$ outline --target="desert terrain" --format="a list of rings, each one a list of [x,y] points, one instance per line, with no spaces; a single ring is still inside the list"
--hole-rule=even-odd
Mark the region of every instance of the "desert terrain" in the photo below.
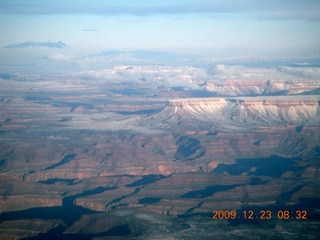
[[[245,239],[300,239],[302,232],[306,240],[319,238],[320,200],[320,81],[312,77],[292,75],[280,69],[244,69],[242,74],[228,75],[229,68],[220,66],[215,69],[206,69],[198,67],[154,65],[150,66],[120,65],[104,69],[73,73],[66,76],[54,76],[30,75],[1,78],[0,105],[0,239],[81,239],[187,239],[229,239],[235,236]],[[236,211],[237,218],[213,219],[214,211]],[[260,219],[263,211],[272,211],[271,219]],[[289,217],[279,216],[279,212],[288,211]],[[244,215],[250,211],[254,212],[253,218]]]

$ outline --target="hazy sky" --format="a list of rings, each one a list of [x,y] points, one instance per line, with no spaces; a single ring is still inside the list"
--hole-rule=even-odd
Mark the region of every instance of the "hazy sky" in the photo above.
[[[261,56],[270,54],[279,57],[290,57],[294,56],[311,57],[319,57],[320,35],[320,0],[184,0],[67,0],[0,0],[0,26],[1,32],[0,43],[1,65],[22,61],[23,57],[33,62],[40,58],[56,57],[56,59],[67,60],[79,55],[94,54],[115,49],[125,51],[140,49],[156,51],[171,51],[183,53],[194,53],[208,56],[216,54],[244,54]]]

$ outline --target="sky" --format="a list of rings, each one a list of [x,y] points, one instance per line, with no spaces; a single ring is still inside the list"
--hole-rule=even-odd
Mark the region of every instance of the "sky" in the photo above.
[[[139,50],[174,52],[184,54],[194,54],[203,56],[209,59],[278,58],[320,58],[320,0],[314,0],[174,0],[85,0],[57,0],[53,1],[33,0],[0,0],[0,66],[27,65],[36,65],[41,61],[68,62],[85,58],[89,62],[88,57],[115,50],[125,52]]]

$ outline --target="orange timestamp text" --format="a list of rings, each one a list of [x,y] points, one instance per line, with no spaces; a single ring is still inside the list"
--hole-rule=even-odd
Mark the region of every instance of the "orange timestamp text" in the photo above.
[[[234,210],[215,210],[214,209],[212,218],[215,219],[239,219],[250,220],[259,219],[263,220],[278,219],[282,219],[286,220],[291,219],[303,220],[307,220],[307,214],[308,214],[307,210],[297,210],[293,211],[285,210],[279,210],[275,212],[273,212],[270,210],[259,210],[261,211],[246,210],[241,212]]]

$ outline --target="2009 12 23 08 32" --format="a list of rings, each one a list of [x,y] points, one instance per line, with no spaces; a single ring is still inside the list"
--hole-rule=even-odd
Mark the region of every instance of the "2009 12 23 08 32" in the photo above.
[[[308,214],[307,210],[297,210],[293,211],[285,210],[278,210],[277,212],[273,212],[270,210],[261,210],[258,212],[256,212],[252,210],[247,210],[240,212],[235,211],[237,210],[213,210],[213,214],[212,218],[215,219],[245,219],[249,220],[258,219],[263,219],[269,220],[274,218],[287,220],[288,219],[306,220],[307,218],[307,214]]]

